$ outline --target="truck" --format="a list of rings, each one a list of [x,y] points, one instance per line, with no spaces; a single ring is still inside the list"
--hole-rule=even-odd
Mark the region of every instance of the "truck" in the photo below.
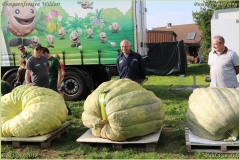
[[[49,49],[51,55],[58,54],[65,67],[64,88],[65,100],[72,101],[84,99],[88,95],[103,82],[110,80],[112,76],[117,76],[116,64],[116,60],[121,51],[120,46],[120,42],[125,39],[130,41],[132,50],[140,54],[144,57],[147,55],[146,40],[146,2],[137,0],[128,1],[92,0],[57,0],[53,1],[41,0],[7,0],[2,2],[2,13],[1,17],[2,21],[1,25],[2,31],[1,37],[2,43],[1,75],[2,79],[6,81],[13,86],[16,81],[16,74],[19,66],[18,62],[20,58],[20,52],[17,50],[19,45],[24,45],[27,51],[33,53],[32,47],[37,43]]]

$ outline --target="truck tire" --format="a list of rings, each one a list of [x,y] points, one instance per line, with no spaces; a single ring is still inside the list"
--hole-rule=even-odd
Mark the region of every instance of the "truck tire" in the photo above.
[[[64,99],[68,101],[72,101],[79,100],[84,99],[87,93],[87,85],[84,78],[80,73],[73,71],[67,71],[65,72],[64,85]]]
[[[14,89],[14,85],[17,81],[16,77],[17,73],[16,72],[13,72],[9,73],[9,74],[6,79],[5,81],[7,81]]]

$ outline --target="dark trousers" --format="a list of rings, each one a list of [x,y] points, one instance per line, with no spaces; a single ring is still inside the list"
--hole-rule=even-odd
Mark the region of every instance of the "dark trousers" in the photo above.
[[[49,84],[49,88],[57,92],[58,93],[59,93],[57,87],[57,82],[52,82]]]
[[[49,88],[57,92],[58,94],[59,92],[57,88],[57,83],[50,83]],[[71,109],[70,109],[66,103],[65,103],[68,111],[68,115],[72,115]]]

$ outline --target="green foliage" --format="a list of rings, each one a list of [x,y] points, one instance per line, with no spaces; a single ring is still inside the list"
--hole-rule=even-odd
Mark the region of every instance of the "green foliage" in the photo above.
[[[80,36],[82,33],[82,28],[79,26],[82,26],[83,19],[78,17],[78,16],[75,12],[75,16],[73,17],[74,16],[69,16],[66,20],[66,26],[64,26],[64,29],[70,33],[73,31],[77,31],[79,34]]]
[[[239,1],[233,0],[202,0],[204,1],[200,3],[196,2],[194,3],[195,5],[200,7],[200,11],[192,12],[193,20],[198,26],[201,31],[202,29],[202,34],[201,38],[202,38],[201,46],[199,50],[199,54],[200,52],[203,56],[203,59],[206,63],[208,54],[210,52],[211,48],[211,18],[214,11],[215,10],[225,9],[230,8],[239,8]]]
[[[46,34],[57,34],[57,31],[64,25],[65,21],[65,19],[64,18],[60,19],[62,18],[59,19],[59,16],[62,17],[67,17],[69,16],[67,12],[60,6],[43,6],[45,7],[40,7],[37,12],[38,16],[39,16],[40,13],[43,13],[45,17],[49,16],[49,13],[52,11],[56,11],[58,16],[58,17],[53,17],[48,21],[47,22],[45,18],[44,20],[46,21]]]
[[[133,12],[132,14],[133,11],[132,6],[126,13],[125,17],[126,17],[124,21],[125,22],[124,27],[125,25],[126,29],[128,29],[132,28],[134,24],[133,23],[132,16]]]

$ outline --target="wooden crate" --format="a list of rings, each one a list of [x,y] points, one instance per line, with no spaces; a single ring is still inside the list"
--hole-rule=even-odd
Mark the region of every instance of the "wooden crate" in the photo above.
[[[149,152],[154,151],[158,150],[157,149],[158,140],[159,140],[162,128],[158,131],[159,132],[149,134],[145,136],[133,138],[125,141],[119,142],[101,138],[96,137],[92,134],[91,129],[88,130],[81,136],[75,141],[80,142],[80,146],[83,146],[95,144],[107,144],[111,146],[115,150],[122,150],[124,146],[125,147],[134,146]]]
[[[208,139],[209,143],[203,142],[205,143],[191,142],[190,137],[191,136],[194,134],[188,129],[190,128],[185,128],[185,133],[186,147],[186,151],[188,152],[192,152],[196,151],[198,152],[215,153],[239,153],[239,141],[232,142],[214,141],[209,140]],[[200,140],[202,139],[204,140],[202,141],[207,140],[202,138],[198,137]],[[196,136],[195,134],[194,136]]]
[[[19,148],[23,146],[25,144],[29,144],[29,143],[33,144],[37,144],[36,143],[41,145],[41,148],[49,148],[51,145],[52,140],[57,139],[55,138],[60,138],[63,133],[67,133],[68,132],[68,128],[70,123],[69,122],[65,122],[59,129],[50,133],[40,136],[30,137],[26,138],[12,137],[1,137],[1,141],[4,142],[11,142],[13,148]]]

